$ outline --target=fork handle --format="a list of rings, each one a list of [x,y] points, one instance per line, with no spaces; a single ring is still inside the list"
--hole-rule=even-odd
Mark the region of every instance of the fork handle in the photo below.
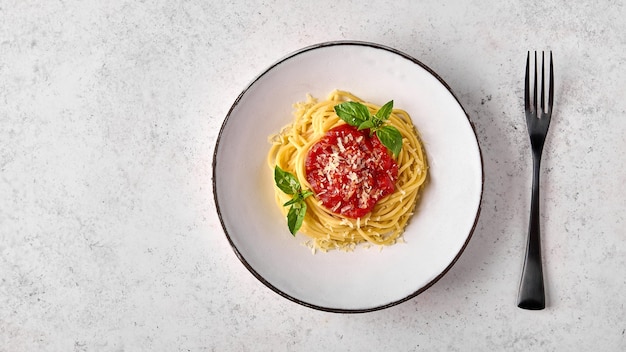
[[[533,154],[533,180],[528,239],[524,264],[519,291],[518,302],[518,307],[523,309],[540,310],[545,308],[545,295],[542,264],[539,216],[539,189],[540,155]]]

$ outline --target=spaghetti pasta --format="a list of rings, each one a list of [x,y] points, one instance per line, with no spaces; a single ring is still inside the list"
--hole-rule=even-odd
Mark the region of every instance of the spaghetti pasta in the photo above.
[[[323,206],[317,197],[309,197],[305,199],[307,210],[300,232],[311,238],[306,244],[314,251],[337,249],[349,251],[355,249],[357,245],[370,245],[386,246],[402,241],[402,234],[415,208],[421,190],[426,183],[428,166],[421,141],[408,113],[400,109],[393,109],[388,121],[389,124],[397,128],[402,136],[402,148],[396,159],[398,166],[398,173],[394,192],[378,201],[371,212],[359,218],[353,219],[335,213]],[[296,103],[293,122],[285,127],[277,134],[269,137],[271,145],[267,161],[272,170],[277,166],[286,171],[294,174],[304,189],[312,189],[307,179],[305,163],[307,155],[312,146],[324,136],[326,132],[335,127],[345,124],[334,111],[334,106],[346,101],[361,102],[372,112],[378,112],[379,106],[369,103],[346,91],[335,90],[331,92],[326,100],[319,101],[309,95],[305,101]],[[290,200],[290,196],[284,193],[274,184],[276,202],[286,216],[288,210],[281,205]]]

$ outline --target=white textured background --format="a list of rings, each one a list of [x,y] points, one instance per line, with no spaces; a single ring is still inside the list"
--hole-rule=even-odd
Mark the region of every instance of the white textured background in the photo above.
[[[22,1],[0,0],[0,351],[498,351],[622,351],[626,349],[626,223],[626,157],[626,9],[623,1],[372,1],[367,6],[361,1]],[[217,133],[232,102],[251,79],[276,60],[304,46],[339,39],[365,40],[392,46],[419,59],[446,79],[474,122],[483,153],[486,176],[481,218],[469,246],[449,274],[420,296],[384,311],[357,315],[342,315],[311,310],[281,298],[257,281],[234,256],[218,221],[211,188],[211,160]],[[543,230],[548,309],[536,313],[515,308],[526,234],[531,180],[531,159],[522,107],[524,58],[527,50],[553,49],[556,73],[556,105],[543,162]]]

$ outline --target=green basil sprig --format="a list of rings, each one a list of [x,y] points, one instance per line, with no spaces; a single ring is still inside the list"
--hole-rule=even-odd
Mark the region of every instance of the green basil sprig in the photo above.
[[[344,102],[335,106],[334,109],[338,116],[347,123],[358,128],[358,130],[368,129],[377,136],[381,143],[391,151],[397,159],[402,147],[402,137],[397,128],[388,125],[384,125],[384,121],[388,120],[393,109],[393,99],[385,104],[372,116],[368,109],[364,104],[357,102]]]
[[[308,205],[303,200],[314,193],[308,190],[304,191],[296,177],[292,174],[283,170],[277,165],[276,166],[274,172],[274,179],[278,188],[285,193],[293,196],[292,199],[283,204],[283,206],[291,206],[287,215],[288,226],[291,234],[295,236],[296,233],[302,225]]]

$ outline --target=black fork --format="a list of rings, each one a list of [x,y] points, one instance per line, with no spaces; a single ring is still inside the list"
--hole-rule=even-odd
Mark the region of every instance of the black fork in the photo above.
[[[530,216],[526,254],[519,291],[518,302],[518,307],[525,309],[538,310],[545,308],[545,292],[542,266],[539,212],[540,168],[541,157],[550,122],[553,106],[554,81],[552,55],[550,51],[548,99],[549,104],[545,105],[544,69],[544,55],[542,51],[541,74],[541,83],[540,100],[538,106],[537,93],[537,52],[534,53],[534,74],[532,100],[530,94],[530,51],[527,55],[525,82],[525,111],[533,158],[533,177]]]

